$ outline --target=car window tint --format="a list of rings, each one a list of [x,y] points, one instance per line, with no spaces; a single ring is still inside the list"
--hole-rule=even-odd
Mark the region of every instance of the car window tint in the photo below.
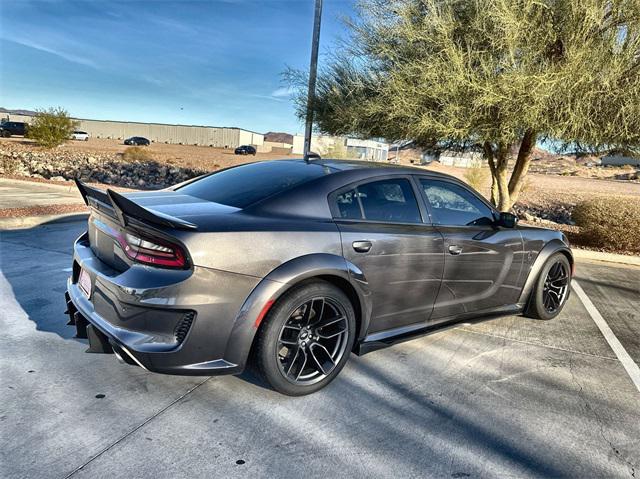
[[[206,200],[215,202],[239,208],[243,208],[275,194],[280,193],[306,182],[330,173],[332,169],[316,163],[309,163],[294,161],[281,160],[275,161],[252,163],[223,170],[194,181],[178,189],[182,193]]]
[[[376,221],[403,222],[418,223],[422,221],[417,202],[410,183],[407,179],[388,179],[359,185],[356,190],[362,205],[365,219]]]
[[[336,203],[340,218],[349,219],[362,219],[362,215],[359,203],[357,197],[356,189],[353,189],[336,196]]]
[[[421,185],[430,204],[435,223],[443,225],[457,225],[461,226],[478,225],[490,225],[493,221],[492,211],[479,199],[472,193],[462,186],[447,182],[427,179],[420,179]]]

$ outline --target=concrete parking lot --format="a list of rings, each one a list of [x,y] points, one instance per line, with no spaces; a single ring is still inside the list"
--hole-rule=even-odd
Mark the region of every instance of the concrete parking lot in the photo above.
[[[640,477],[640,393],[575,291],[561,316],[550,323],[512,316],[458,327],[360,357],[353,356],[337,380],[320,393],[304,398],[287,398],[266,388],[249,372],[240,377],[175,377],[158,375],[118,363],[112,355],[85,354],[86,341],[73,339],[74,329],[67,327],[63,294],[71,263],[71,244],[84,228],[82,221],[0,233],[0,325],[0,468],[3,477],[272,477],[603,477]],[[577,281],[635,364],[640,362],[640,268],[583,261],[577,267]]]

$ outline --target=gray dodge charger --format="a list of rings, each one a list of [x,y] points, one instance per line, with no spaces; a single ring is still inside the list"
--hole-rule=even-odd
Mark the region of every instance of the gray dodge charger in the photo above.
[[[336,377],[352,353],[361,354],[421,335],[463,319],[519,314],[545,320],[558,316],[569,294],[574,259],[567,240],[560,232],[518,225],[515,215],[500,213],[469,187],[452,177],[422,169],[382,165],[378,163],[316,159],[266,161],[228,168],[161,191],[120,194],[76,183],[91,211],[87,231],[75,241],[72,273],[66,295],[70,324],[75,325],[78,337],[90,339],[88,352],[114,353],[121,361],[160,373],[187,375],[240,374],[251,358],[271,387],[287,395],[304,395],[323,388]]]

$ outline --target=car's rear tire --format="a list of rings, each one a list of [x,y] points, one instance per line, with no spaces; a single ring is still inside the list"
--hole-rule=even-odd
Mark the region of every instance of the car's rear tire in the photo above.
[[[324,280],[314,280],[303,283],[287,292],[272,306],[258,333],[256,357],[258,367],[267,382],[278,392],[292,396],[306,395],[322,389],[336,377],[347,362],[354,343],[356,327],[354,309],[348,297],[339,289]]]
[[[571,280],[571,266],[567,257],[561,253],[555,253],[545,263],[537,279],[525,310],[525,316],[532,318],[544,320],[549,320],[554,318],[560,314],[569,295],[570,284]]]

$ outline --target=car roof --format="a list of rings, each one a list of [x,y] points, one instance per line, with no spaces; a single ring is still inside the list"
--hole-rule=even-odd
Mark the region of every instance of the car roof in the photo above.
[[[247,208],[255,212],[322,218],[332,218],[327,197],[333,192],[351,184],[390,175],[423,175],[435,178],[446,179],[461,183],[458,179],[452,176],[426,169],[369,161],[326,159],[314,160],[292,159],[270,160],[268,162],[288,162],[297,164],[306,163],[311,168],[323,167],[325,171],[324,175],[269,197]]]
[[[375,161],[329,159],[308,160],[300,159],[291,159],[292,162],[304,162],[310,164],[318,164],[330,168],[336,172],[342,172],[358,170],[363,177],[394,174],[405,175],[426,174],[451,179],[456,179],[453,176],[443,173],[416,167],[386,163]],[[276,162],[282,160],[272,160]]]

